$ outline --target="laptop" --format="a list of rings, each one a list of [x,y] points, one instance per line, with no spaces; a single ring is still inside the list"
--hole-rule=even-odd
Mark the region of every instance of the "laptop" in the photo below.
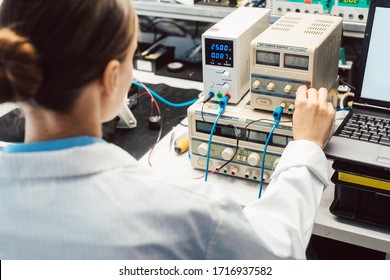
[[[357,85],[352,108],[336,131],[330,139],[324,150],[327,157],[331,159],[345,162],[349,162],[371,167],[379,168],[386,172],[390,170],[390,0],[372,0],[370,4],[363,44],[361,59],[361,64],[359,70],[359,81]]]

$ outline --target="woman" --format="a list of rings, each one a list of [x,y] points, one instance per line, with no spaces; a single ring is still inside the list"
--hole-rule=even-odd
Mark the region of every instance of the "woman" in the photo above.
[[[129,0],[67,0],[47,1],[25,0],[4,0],[0,15],[0,102],[17,102],[26,117],[25,143],[8,146],[0,156],[0,259],[241,259],[304,258],[322,191],[327,182],[327,162],[322,150],[328,138],[334,117],[334,110],[327,100],[326,89],[315,90],[302,87],[298,90],[294,118],[294,139],[286,148],[264,196],[243,210],[217,187],[197,182],[182,184],[167,178],[160,178],[137,166],[137,161],[120,148],[102,140],[101,123],[115,117],[130,86],[137,35],[137,17]]]

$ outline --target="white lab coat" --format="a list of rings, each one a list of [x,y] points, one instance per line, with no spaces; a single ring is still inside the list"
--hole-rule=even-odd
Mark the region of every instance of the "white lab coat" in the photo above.
[[[56,151],[44,152],[0,154],[0,259],[264,259],[285,258],[304,259],[321,193],[328,182],[327,161],[321,149],[313,143],[306,141],[292,141],[287,147],[273,175],[273,180],[260,200],[256,200],[242,211],[241,207],[223,192],[223,188],[196,180],[178,183],[172,173],[165,178],[153,176],[152,170],[139,167],[135,159],[114,144],[102,143]]]

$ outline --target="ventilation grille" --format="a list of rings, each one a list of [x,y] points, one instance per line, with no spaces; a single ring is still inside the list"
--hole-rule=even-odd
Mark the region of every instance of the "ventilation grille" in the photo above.
[[[338,58],[339,58],[338,54],[339,48],[338,50],[337,38],[335,35],[333,38],[326,47],[325,50],[325,59],[324,64],[327,65],[338,65]],[[337,69],[333,70],[335,71],[328,71],[326,74],[326,81],[331,83],[333,78],[334,80],[334,76],[337,75]],[[331,72],[336,72],[334,73]]]
[[[283,31],[288,31],[292,28],[298,23],[302,20],[302,17],[288,16],[286,16],[282,18],[274,24],[271,27],[272,30]]]
[[[333,23],[333,21],[332,20],[316,19],[304,32],[305,34],[318,35],[322,35]]]
[[[243,78],[247,81],[250,80],[250,60],[249,58],[246,62],[245,68],[246,70]]]

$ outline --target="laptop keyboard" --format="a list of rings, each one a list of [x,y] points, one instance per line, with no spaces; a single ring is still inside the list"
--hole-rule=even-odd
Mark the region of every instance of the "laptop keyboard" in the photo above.
[[[384,118],[369,116],[367,115],[351,114],[350,117],[344,125],[344,127],[338,132],[338,136],[359,140],[377,143],[385,145],[390,147],[390,120]]]

